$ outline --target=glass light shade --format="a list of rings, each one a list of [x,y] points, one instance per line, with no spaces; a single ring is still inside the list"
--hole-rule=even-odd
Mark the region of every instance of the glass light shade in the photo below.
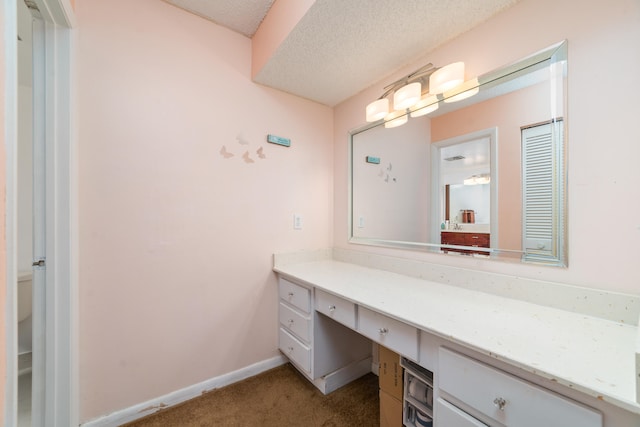
[[[464,185],[473,185],[486,184],[490,183],[490,175],[474,175],[469,178],[463,180]]]
[[[445,103],[451,103],[463,100],[471,97],[475,95],[479,92],[479,85],[478,80],[479,79],[475,78],[464,83],[464,87],[453,90],[455,91],[445,92],[443,95]],[[455,94],[454,93],[464,89],[465,86],[471,88]]]
[[[443,67],[431,74],[429,80],[429,92],[432,94],[438,94],[450,90],[464,82],[464,62],[456,62]]]
[[[463,184],[464,185],[474,185],[476,184],[474,176],[470,178],[464,179]]]
[[[410,116],[413,118],[423,116],[437,110],[439,107],[438,100],[436,96],[431,95],[423,98],[411,108]]]
[[[406,85],[394,92],[394,110],[404,110],[411,107],[417,103],[420,99],[421,95],[421,84],[419,82],[415,82]]]
[[[392,128],[400,126],[408,122],[408,115],[404,111],[400,111],[395,111],[388,114],[385,118],[385,125],[384,123],[385,128]]]
[[[386,98],[382,98],[371,103],[367,105],[366,110],[366,122],[374,122],[383,118],[386,117],[389,112],[389,100]]]

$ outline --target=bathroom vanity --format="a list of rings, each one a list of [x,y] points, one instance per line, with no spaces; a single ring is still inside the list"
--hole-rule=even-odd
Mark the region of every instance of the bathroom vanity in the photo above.
[[[448,245],[473,247],[490,248],[490,234],[470,231],[464,231],[461,230],[457,231],[441,231],[441,245]],[[487,252],[468,250],[469,249],[453,248],[449,248],[445,246],[441,249],[444,253],[451,251],[453,252],[468,253],[487,254]]]
[[[296,367],[318,386],[326,378],[334,378],[331,387],[318,387],[324,391],[337,388],[359,374],[365,347],[358,337],[365,337],[398,353],[416,369],[409,370],[415,378],[431,372],[432,408],[420,410],[420,416],[433,417],[434,425],[444,427],[489,426],[549,426],[612,427],[640,425],[640,405],[636,400],[635,346],[638,334],[637,320],[640,309],[637,298],[542,282],[532,296],[526,295],[528,285],[496,275],[492,278],[480,277],[489,274],[449,268],[450,277],[461,285],[447,284],[446,271],[434,271],[433,265],[354,251],[331,249],[323,251],[276,255],[274,269],[279,275],[280,299],[280,348]],[[314,334],[306,341],[290,327],[289,304],[282,301],[298,299],[298,295],[304,295],[303,308],[313,320],[309,327],[316,329],[315,322],[334,322],[342,331],[335,340],[326,335]],[[411,426],[417,404],[404,394],[405,425]],[[570,301],[601,297],[592,306],[608,305],[611,311],[603,312]],[[477,273],[478,279],[491,281],[484,291],[475,290],[467,279]],[[539,295],[547,292],[557,304],[544,304]],[[314,368],[324,363],[332,364],[333,372]],[[426,280],[430,273],[438,275],[442,280]],[[344,353],[354,346],[362,350],[348,355]]]

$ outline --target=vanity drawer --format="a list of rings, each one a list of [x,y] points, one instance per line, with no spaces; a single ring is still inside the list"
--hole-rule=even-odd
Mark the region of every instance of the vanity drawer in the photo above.
[[[468,414],[442,399],[438,399],[436,403],[437,420],[437,424],[448,427],[487,427],[487,425],[474,418]]]
[[[310,289],[303,287],[280,277],[279,284],[279,295],[281,299],[300,309],[306,313],[310,313],[311,303],[311,294]]]
[[[358,332],[394,351],[414,361],[418,361],[418,330],[411,326],[376,312],[363,307],[359,307],[358,312]]]
[[[336,321],[352,329],[356,330],[356,309],[355,304],[341,298],[318,289],[315,289],[315,309]]]
[[[281,302],[279,305],[279,320],[281,325],[286,328],[295,335],[306,342],[310,342],[310,329],[311,323],[310,318],[304,316]]]
[[[305,345],[298,340],[281,327],[279,330],[279,348],[290,360],[307,373],[311,373],[311,353],[310,348]]]
[[[490,247],[490,235],[482,233],[470,233],[466,239],[468,245],[478,247]]]
[[[564,427],[569,426],[592,427],[602,427],[602,416],[599,412],[498,370],[441,347],[439,354],[439,386],[441,390],[481,413],[504,424],[522,427]]]
[[[451,245],[466,245],[466,241],[464,233],[454,232],[441,232],[441,243]]]

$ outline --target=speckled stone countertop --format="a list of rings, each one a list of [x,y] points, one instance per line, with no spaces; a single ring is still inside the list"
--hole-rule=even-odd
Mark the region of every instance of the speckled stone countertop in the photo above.
[[[638,326],[478,291],[329,259],[277,264],[273,270],[285,276],[321,289],[414,326],[428,332],[592,396],[634,413],[640,414],[640,405],[636,400],[636,343],[638,339]]]

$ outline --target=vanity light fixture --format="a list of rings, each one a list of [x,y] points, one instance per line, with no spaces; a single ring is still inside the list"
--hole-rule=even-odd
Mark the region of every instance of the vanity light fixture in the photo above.
[[[399,126],[407,122],[409,113],[411,117],[419,117],[437,110],[439,98],[435,96],[456,88],[464,82],[464,62],[457,62],[441,68],[436,68],[430,63],[385,87],[381,97],[366,106],[366,122],[375,122],[385,118],[385,127],[390,128]],[[388,98],[393,93],[393,110],[390,111],[390,103]]]
[[[476,78],[470,80],[465,82],[452,90],[444,93],[443,95],[445,103],[451,103],[460,101],[471,97],[475,95],[479,92],[479,84],[477,76]]]
[[[490,175],[488,174],[484,174],[480,175],[474,175],[467,179],[463,180],[464,185],[473,185],[486,184],[490,183]]]
[[[404,110],[398,110],[390,113],[385,117],[385,122],[384,124],[385,128],[393,128],[398,127],[408,122],[408,116]]]
[[[394,94],[394,110],[405,110],[413,106],[420,100],[421,96],[422,87],[420,82],[414,82],[406,85],[397,90]]]
[[[379,99],[367,105],[366,110],[366,121],[372,123],[388,116],[396,111],[401,111],[404,115],[408,109],[412,107],[419,102],[423,92],[423,87],[428,85],[428,78],[436,69],[430,62],[424,66],[419,68],[406,76],[384,87],[384,92]],[[389,111],[389,102],[388,97],[393,93],[393,111]],[[389,117],[389,119],[398,118],[400,116]]]
[[[430,93],[435,94],[439,94],[450,90],[463,83],[464,81],[464,62],[455,62],[439,69],[430,75],[429,82]]]
[[[366,110],[366,122],[374,122],[383,118],[388,114],[389,110],[389,100],[386,98],[381,98],[367,105]]]
[[[411,118],[420,117],[426,115],[432,112],[437,110],[439,106],[437,96],[427,94],[427,96],[423,97],[420,101],[410,108],[411,113],[410,114]]]

